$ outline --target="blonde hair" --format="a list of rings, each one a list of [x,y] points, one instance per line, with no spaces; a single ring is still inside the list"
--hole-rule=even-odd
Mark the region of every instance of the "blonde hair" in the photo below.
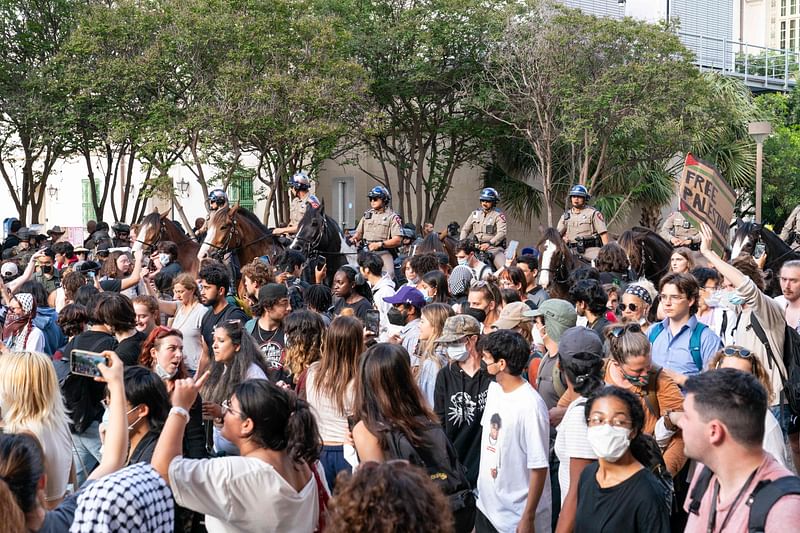
[[[751,373],[755,376],[765,389],[770,403],[774,400],[775,395],[773,391],[771,380],[761,361],[753,353],[749,357],[745,358],[734,356],[729,356],[749,361],[751,365]],[[724,347],[716,352],[714,356],[710,360],[707,366],[708,370],[720,368],[723,360],[727,357],[724,353]],[[729,345],[727,347],[739,348],[739,346]]]
[[[45,428],[69,422],[62,395],[54,367],[48,356],[39,352],[12,352],[0,357],[0,402],[5,430],[11,434],[27,430],[38,432]]]
[[[418,354],[420,361],[420,366],[424,360],[431,360],[438,365],[439,361],[435,354],[436,342],[442,334],[445,322],[447,318],[456,315],[451,306],[441,303],[431,303],[422,308],[422,314],[431,324],[433,331],[430,338],[418,344]]]

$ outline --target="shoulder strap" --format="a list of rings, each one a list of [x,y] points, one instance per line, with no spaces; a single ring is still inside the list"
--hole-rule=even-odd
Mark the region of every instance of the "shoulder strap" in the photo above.
[[[751,495],[747,503],[750,507],[748,526],[748,533],[763,533],[769,512],[778,500],[787,495],[796,495],[800,494],[800,478],[791,475],[770,481],[763,481],[758,484]]]
[[[713,472],[705,465],[703,469],[698,477],[695,485],[690,494],[689,512],[698,515],[700,506],[704,495],[708,488],[710,481],[713,476]]]
[[[566,387],[564,383],[559,365],[559,361],[557,359],[553,366],[552,371],[552,380],[554,389],[559,398],[566,392]]]
[[[781,366],[777,364],[777,359],[772,349],[767,336],[763,328],[754,313],[751,313],[750,317],[750,321],[753,331],[756,335],[759,341],[762,343],[766,350],[770,365],[778,368],[782,383],[785,382],[786,378],[780,370]]]
[[[648,409],[654,417],[659,418],[660,416],[660,407],[657,394],[658,384],[657,386],[658,379],[662,370],[660,366],[653,364],[648,372],[648,384],[644,392],[647,392],[643,397]]]
[[[658,322],[652,326],[649,331],[649,336],[648,334],[649,342],[652,344],[661,333],[664,329],[664,326],[662,322]]]
[[[703,331],[707,326],[704,324],[698,321],[694,329],[693,329],[689,344],[691,357],[700,372],[703,372],[703,364],[701,354],[701,338]]]

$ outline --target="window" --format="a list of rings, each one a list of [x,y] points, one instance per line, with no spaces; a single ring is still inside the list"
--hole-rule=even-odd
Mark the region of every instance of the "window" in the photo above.
[[[236,205],[237,203],[242,207],[252,212],[254,208],[253,189],[253,182],[252,178],[235,178],[231,180],[229,187],[229,197],[230,205]]]
[[[795,50],[796,46],[795,36],[796,34],[796,20],[790,20],[789,41],[789,50]]]
[[[84,178],[82,181],[82,217],[84,227],[89,220],[96,220],[96,215],[92,201],[90,184],[88,178]],[[95,186],[98,198],[102,195],[102,191],[100,188],[99,182],[95,179]]]
[[[781,24],[780,35],[780,44],[779,48],[782,49],[786,49],[786,22],[782,20]]]
[[[786,16],[786,0],[781,0],[781,10],[780,12],[782,17]]]
[[[796,15],[797,13],[797,0],[791,0],[790,9],[790,14],[792,15]]]

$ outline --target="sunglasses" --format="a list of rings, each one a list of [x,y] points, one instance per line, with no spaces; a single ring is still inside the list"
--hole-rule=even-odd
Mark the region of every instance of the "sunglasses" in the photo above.
[[[622,303],[619,303],[617,307],[618,312],[620,313],[625,312],[626,308],[633,312],[636,312],[638,308],[637,304],[633,303],[626,304]]]
[[[636,323],[632,323],[622,326],[617,326],[612,329],[611,333],[614,338],[618,338],[627,332],[640,333],[642,330],[640,325]]]
[[[728,346],[723,349],[724,356],[729,357],[737,357],[746,359],[751,357],[754,353],[745,348],[737,346]]]

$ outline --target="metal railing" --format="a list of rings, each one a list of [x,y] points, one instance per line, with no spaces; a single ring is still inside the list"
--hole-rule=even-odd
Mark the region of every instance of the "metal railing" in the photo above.
[[[800,53],[792,51],[753,45],[728,39],[710,37],[699,34],[679,31],[678,35],[684,45],[695,54],[695,62],[700,70],[711,70],[726,75],[741,78],[747,85],[756,90],[781,91],[789,91],[795,86],[800,64]]]

